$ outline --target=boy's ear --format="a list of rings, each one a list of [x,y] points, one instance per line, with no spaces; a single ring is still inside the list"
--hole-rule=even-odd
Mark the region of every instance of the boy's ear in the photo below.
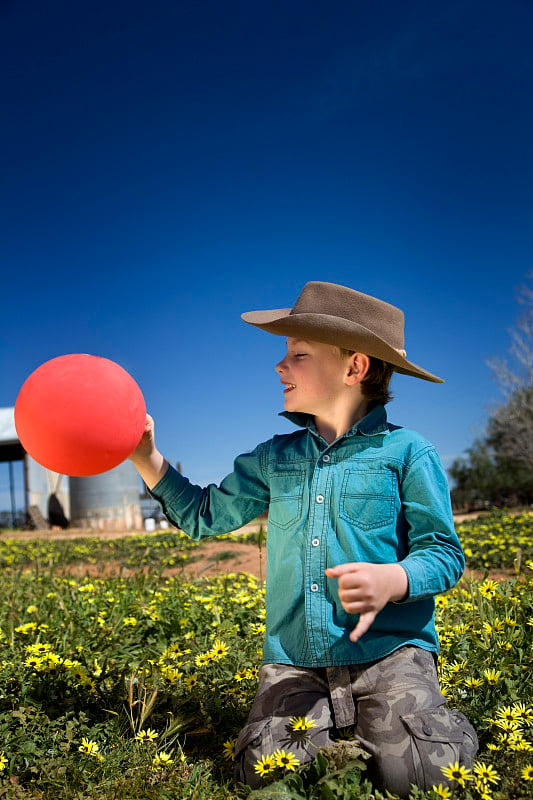
[[[365,378],[370,366],[370,357],[365,354],[356,352],[351,355],[346,376],[346,381],[347,385],[355,385],[360,383]]]

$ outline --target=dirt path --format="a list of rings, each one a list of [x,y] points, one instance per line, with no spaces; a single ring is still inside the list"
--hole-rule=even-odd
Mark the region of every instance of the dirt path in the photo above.
[[[258,544],[216,539],[206,539],[200,543],[198,547],[190,551],[192,560],[183,567],[168,569],[162,573],[166,576],[181,573],[191,577],[210,576],[231,572],[247,572],[262,580],[265,576],[266,566],[266,552],[264,546],[261,551]],[[98,539],[105,540],[118,539],[138,535],[148,535],[145,530],[135,531],[97,531],[81,529],[26,531],[14,531],[4,530],[0,538],[6,540],[28,541],[37,539],[56,540]],[[87,563],[72,565],[72,572],[81,575],[102,576],[114,573],[128,574],[134,571],[124,568],[120,562],[107,561],[103,564],[91,564]],[[259,531],[259,524],[252,523],[235,532],[236,537],[241,534]],[[158,534],[166,531],[158,530]]]
[[[206,539],[191,553],[192,560],[183,567],[166,569],[163,574],[167,576],[178,574],[185,574],[191,578],[203,576],[213,576],[231,572],[247,572],[264,581],[266,573],[266,549],[254,544],[230,540]],[[74,540],[82,538],[94,538],[109,540],[135,535],[147,535],[145,531],[96,531],[85,529],[59,529],[38,531],[4,531],[1,535],[1,539],[30,540],[39,538],[53,540]],[[121,562],[111,562],[103,564],[78,564],[72,566],[72,572],[81,575],[102,576],[114,573],[128,574],[134,571],[124,568]],[[236,536],[245,533],[258,531],[260,523],[254,522],[235,532]],[[477,514],[456,515],[455,522],[477,518]],[[501,572],[494,579],[509,577],[508,573]],[[466,571],[470,577],[480,577],[475,573]]]

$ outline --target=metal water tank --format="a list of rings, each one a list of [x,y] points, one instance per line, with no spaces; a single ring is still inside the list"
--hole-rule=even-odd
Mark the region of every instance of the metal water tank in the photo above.
[[[71,526],[101,530],[141,530],[143,525],[140,503],[140,494],[141,484],[139,476],[131,461],[127,460],[115,468],[99,475],[86,477],[69,477]]]

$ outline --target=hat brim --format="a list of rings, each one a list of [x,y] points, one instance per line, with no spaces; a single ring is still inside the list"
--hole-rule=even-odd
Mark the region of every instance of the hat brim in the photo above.
[[[367,328],[344,318],[325,314],[309,313],[292,313],[290,308],[245,312],[241,316],[244,322],[276,335],[301,338],[341,347],[347,349],[364,353],[390,363],[397,372],[437,383],[443,383],[444,380],[403,357],[397,350]]]

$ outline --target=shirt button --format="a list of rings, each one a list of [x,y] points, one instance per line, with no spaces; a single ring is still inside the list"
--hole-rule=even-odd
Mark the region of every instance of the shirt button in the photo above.
[[[319,538],[315,538],[312,540],[312,544],[314,548],[315,547],[319,546],[320,542],[320,540]]]
[[[324,496],[320,494],[316,496],[316,502],[320,504],[324,502]]]
[[[328,454],[324,454],[322,458],[323,462],[327,462],[326,463],[330,461],[330,455]]]
[[[310,587],[311,592],[317,592],[319,588],[318,584],[314,583],[310,585]]]

